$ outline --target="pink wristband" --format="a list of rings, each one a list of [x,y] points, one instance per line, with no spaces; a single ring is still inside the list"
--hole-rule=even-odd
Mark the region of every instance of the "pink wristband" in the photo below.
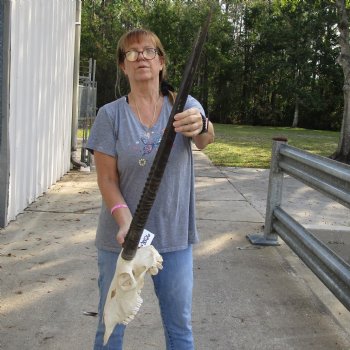
[[[111,215],[113,215],[113,214],[116,209],[123,208],[127,208],[129,207],[125,204],[117,204],[112,207],[110,213],[111,211]]]

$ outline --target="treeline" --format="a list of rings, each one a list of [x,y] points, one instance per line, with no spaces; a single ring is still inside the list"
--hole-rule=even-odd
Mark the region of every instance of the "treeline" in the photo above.
[[[284,126],[296,126],[308,128],[339,130],[342,118],[343,98],[343,73],[336,60],[339,54],[336,8],[332,1],[312,0],[230,0],[226,1],[214,1],[215,9],[208,37],[191,94],[199,99],[214,122],[259,125]],[[98,106],[105,103],[128,91],[124,79],[117,85],[117,71],[115,55],[117,41],[124,31],[137,27],[144,27],[156,32],[165,47],[168,58],[168,80],[174,87],[179,87],[185,64],[200,26],[207,14],[210,1],[150,0],[82,0],[82,18],[81,59],[95,58],[97,62]]]

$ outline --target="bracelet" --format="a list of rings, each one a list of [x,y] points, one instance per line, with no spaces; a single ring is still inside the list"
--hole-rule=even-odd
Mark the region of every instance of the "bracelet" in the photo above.
[[[113,214],[116,209],[123,208],[127,208],[129,207],[125,204],[117,204],[113,206],[110,211],[111,213],[112,216]]]
[[[204,133],[207,133],[208,131],[209,120],[205,116],[201,114],[202,120],[202,126],[203,124],[201,132],[198,134],[200,135]]]

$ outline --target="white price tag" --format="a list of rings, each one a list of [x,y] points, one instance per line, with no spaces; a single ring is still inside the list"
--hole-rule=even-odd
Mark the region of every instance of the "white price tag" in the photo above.
[[[145,229],[144,230],[141,236],[139,244],[138,248],[139,247],[143,247],[148,246],[152,243],[154,236],[154,234],[149,231]]]

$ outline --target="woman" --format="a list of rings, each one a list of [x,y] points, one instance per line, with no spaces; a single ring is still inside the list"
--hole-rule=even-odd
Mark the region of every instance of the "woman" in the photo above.
[[[99,112],[91,132],[87,147],[94,152],[98,185],[103,199],[96,237],[96,245],[98,249],[99,284],[100,294],[99,313],[100,317],[94,349],[121,350],[125,325],[118,325],[109,339],[108,343],[103,347],[104,326],[102,320],[103,308],[110,283],[114,275],[117,258],[131,222],[172,108],[173,95],[166,87],[164,80],[166,72],[166,59],[163,47],[159,39],[153,32],[139,29],[125,33],[119,40],[117,51],[118,66],[127,77],[130,87],[129,94],[100,108]],[[205,119],[202,106],[194,98],[189,97],[183,112],[176,115],[173,126],[177,134],[160,186],[145,228],[155,234],[152,244],[163,257],[163,269],[153,279],[155,292],[158,297],[165,335],[167,349],[186,350],[194,349],[191,321],[193,274],[192,269],[192,244],[198,241],[195,217],[193,159],[191,149],[191,138],[200,150],[213,141],[214,137],[213,125]]]

